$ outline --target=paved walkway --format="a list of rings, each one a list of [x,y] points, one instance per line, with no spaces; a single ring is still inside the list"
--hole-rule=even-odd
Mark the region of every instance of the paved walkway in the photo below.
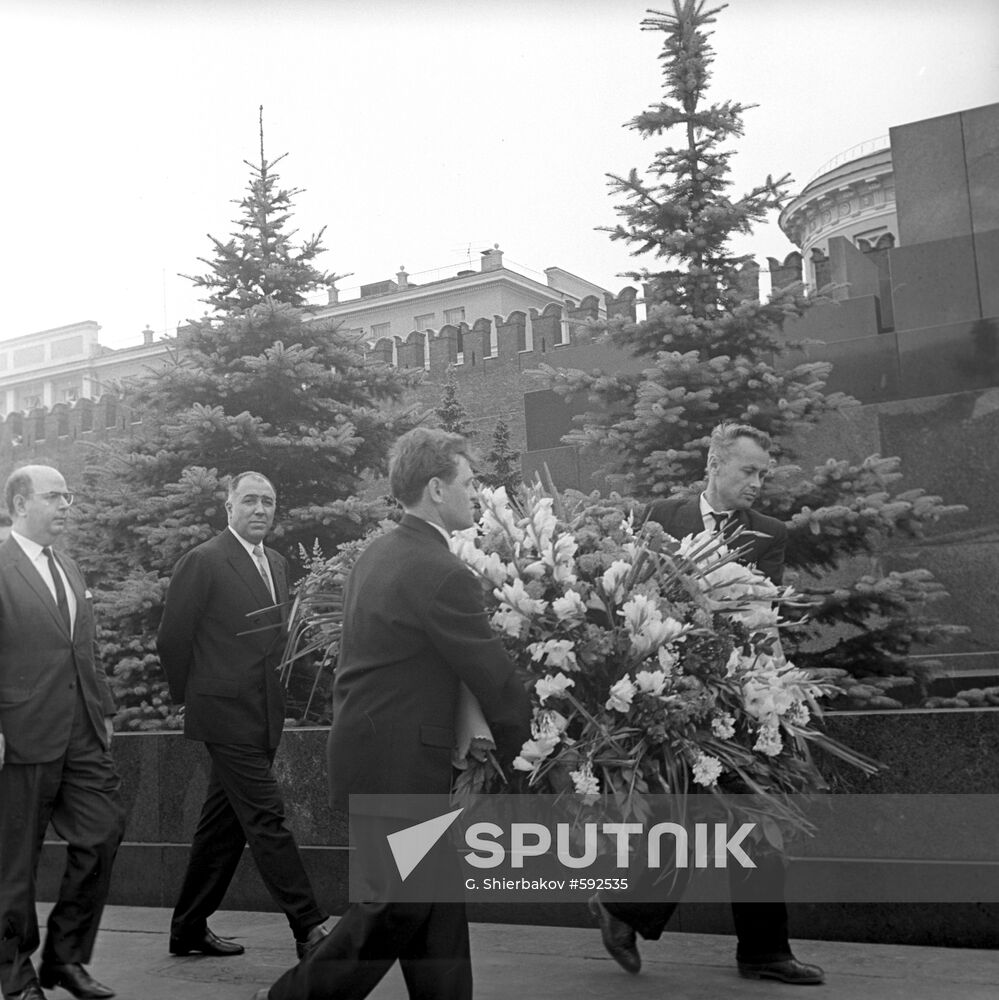
[[[794,942],[799,958],[824,966],[828,983],[819,987],[798,987],[739,979],[734,964],[734,939],[724,936],[673,933],[642,947],[644,967],[639,977],[623,973],[603,951],[597,930],[490,924],[472,924],[472,942],[477,1000],[583,1000],[600,997],[616,1000],[724,1000],[729,997],[752,1000],[789,999],[802,995],[820,1000],[995,1000],[999,995],[999,951],[891,946],[818,941]],[[287,921],[279,914],[227,911],[216,914],[210,925],[215,932],[238,939],[247,949],[245,956],[229,959],[170,956],[167,951],[169,910],[115,906],[107,908],[90,972],[115,989],[122,1000],[249,1000],[257,988],[271,984],[296,959]],[[407,1000],[405,988],[397,966],[372,995],[373,1000]],[[70,996],[59,989],[48,994],[58,1000]]]

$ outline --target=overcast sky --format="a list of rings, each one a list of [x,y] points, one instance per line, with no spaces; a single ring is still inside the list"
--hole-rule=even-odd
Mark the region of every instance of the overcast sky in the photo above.
[[[595,229],[616,221],[604,174],[645,167],[665,141],[644,142],[622,124],[661,97],[658,57],[662,36],[638,28],[649,4],[632,0],[159,0],[2,0],[0,26],[5,239],[0,257],[6,288],[2,339],[87,319],[101,323],[101,341],[111,347],[138,344],[146,323],[159,333],[204,312],[192,287],[177,273],[199,273],[198,257],[211,255],[206,233],[227,238],[257,147],[257,107],[263,103],[267,154],[289,153],[278,169],[283,185],[301,187],[295,220],[304,234],[326,225],[325,270],[354,274],[340,283],[343,290],[390,277],[404,264],[416,282],[444,276],[497,242],[513,263],[538,272],[554,264],[616,291],[627,282],[615,276],[635,265],[625,248]],[[892,126],[999,101],[999,3],[990,0],[733,0],[715,24],[712,99],[753,103],[733,166],[736,194],[773,174],[791,173],[799,191],[823,163],[855,144],[886,134]],[[793,250],[773,221],[752,242],[761,260]]]

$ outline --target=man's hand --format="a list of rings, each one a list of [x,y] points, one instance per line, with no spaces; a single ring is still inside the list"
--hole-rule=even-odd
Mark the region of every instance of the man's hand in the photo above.
[[[113,736],[114,731],[113,720],[111,716],[105,716],[106,733],[108,746],[110,746]]]
[[[0,769],[2,769],[4,765],[5,755],[5,741],[4,737],[2,733],[0,733]]]

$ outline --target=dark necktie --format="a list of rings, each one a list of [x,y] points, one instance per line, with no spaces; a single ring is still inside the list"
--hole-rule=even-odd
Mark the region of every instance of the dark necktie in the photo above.
[[[70,611],[66,591],[51,548],[47,546],[42,549],[48,561],[49,570],[53,580],[58,608],[68,631],[71,631]]]
[[[723,535],[730,520],[731,514],[727,512],[713,512],[712,510],[711,515],[714,519],[716,523],[716,528],[717,532]]]

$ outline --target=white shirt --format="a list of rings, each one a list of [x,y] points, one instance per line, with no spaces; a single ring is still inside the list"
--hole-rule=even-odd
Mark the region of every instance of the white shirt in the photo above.
[[[228,525],[228,529],[246,550],[253,561],[256,567],[262,567],[266,573],[267,578],[266,582],[272,598],[275,602],[277,600],[276,591],[267,556],[262,543],[252,543],[248,541],[240,535]],[[254,554],[258,544],[259,545],[262,557],[259,562]]]
[[[11,536],[21,547],[47,587],[54,601],[58,604],[57,594],[55,584],[50,571],[48,560],[43,551],[43,546],[12,529]],[[77,606],[76,595],[53,551],[57,568],[63,583],[69,609],[71,628],[75,625]]]
[[[707,529],[717,533],[718,529],[718,523],[714,515],[718,515],[728,519],[735,511],[715,511],[707,500],[706,495],[703,491],[700,497],[700,513],[704,524]]]

